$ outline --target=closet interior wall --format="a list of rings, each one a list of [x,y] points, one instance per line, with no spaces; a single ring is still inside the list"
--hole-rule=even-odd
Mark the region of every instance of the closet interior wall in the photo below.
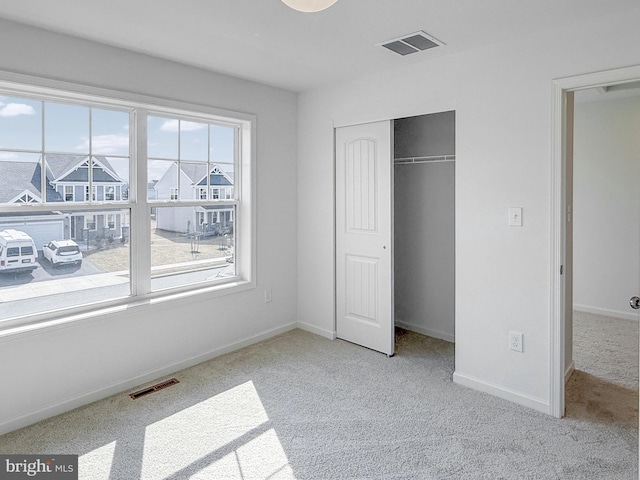
[[[454,342],[454,317],[455,297],[454,271],[455,265],[454,230],[455,130],[455,112],[451,111],[394,120],[394,261],[395,325],[427,335]]]

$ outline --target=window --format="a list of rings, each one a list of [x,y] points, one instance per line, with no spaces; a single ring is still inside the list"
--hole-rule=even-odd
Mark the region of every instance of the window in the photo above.
[[[0,275],[0,291],[11,287],[12,297],[0,310],[0,325],[42,319],[78,311],[90,311],[103,305],[126,304],[131,298],[164,296],[176,293],[211,291],[225,292],[253,286],[255,259],[253,240],[254,216],[252,182],[254,116],[239,114],[233,118],[208,107],[180,109],[178,103],[161,100],[151,106],[148,97],[127,96],[126,101],[113,91],[113,99],[100,96],[29,85],[23,86],[0,79],[0,101],[16,115],[0,115],[0,231],[16,224],[35,240],[37,249],[53,241],[72,242],[82,255],[82,261],[61,265],[54,271],[46,266],[54,260],[42,259],[27,281],[17,284]],[[137,156],[136,145],[146,145],[147,157]],[[31,203],[28,213],[19,205],[26,201]],[[153,185],[145,191],[135,191],[139,185]],[[7,249],[7,255],[19,256],[20,252]],[[1,185],[11,179],[12,190]],[[87,277],[87,282],[78,282],[77,277]],[[135,245],[136,259],[129,254]],[[208,192],[219,191],[216,199]]]
[[[89,216],[85,216],[85,229],[90,230],[96,230],[96,226],[97,224],[96,219],[96,215],[91,215]]]
[[[234,224],[231,219],[221,224],[206,222],[219,208],[234,212],[238,206],[238,199],[228,198],[225,205],[219,205],[219,187],[235,185],[239,153],[238,149],[240,131],[238,126],[184,116],[163,116],[155,113],[149,115],[147,124],[148,138],[148,179],[157,181],[155,185],[156,199],[148,198],[149,203],[157,206],[151,232],[151,290],[156,291],[213,278],[233,277],[236,273]],[[167,199],[177,201],[177,205],[167,206],[161,204]],[[206,195],[209,191],[213,192],[209,200]],[[223,242],[226,248],[219,248]]]
[[[85,186],[85,201],[88,201],[93,200],[94,202],[97,198],[97,187],[95,186],[92,187],[91,190],[93,192],[91,198],[89,196],[90,188],[87,184],[87,186]]]

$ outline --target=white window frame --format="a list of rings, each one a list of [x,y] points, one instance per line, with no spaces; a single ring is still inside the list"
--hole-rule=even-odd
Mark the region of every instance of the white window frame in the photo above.
[[[116,214],[114,213],[106,213],[104,216],[104,228],[112,230],[113,229],[115,229],[116,225]],[[113,218],[113,222],[108,222],[110,217]],[[113,227],[108,224],[113,223]]]
[[[64,185],[63,188],[64,201],[67,202],[74,202],[75,200],[75,186],[73,185]],[[71,189],[71,199],[67,201],[67,189]]]
[[[130,183],[128,199],[118,202],[122,209],[130,209],[131,275],[131,296],[32,314],[0,321],[0,330],[28,323],[34,325],[49,325],[53,318],[56,323],[98,318],[105,309],[159,299],[166,301],[179,301],[191,295],[219,296],[256,288],[256,178],[255,174],[256,116],[207,106],[169,100],[160,98],[0,71],[0,95],[37,98],[47,101],[59,101],[96,107],[116,108],[130,111],[130,124],[134,141],[130,141]],[[147,172],[146,119],[148,114],[173,116],[212,123],[223,123],[235,126],[238,132],[236,136],[235,195],[233,200],[236,210],[234,232],[236,238],[235,255],[236,276],[198,284],[184,285],[156,292],[151,292],[150,227],[151,209],[156,205],[147,199]],[[55,205],[58,210],[97,215],[102,203],[92,199],[85,202],[74,202],[73,206],[63,206],[64,202],[42,204],[43,211]],[[18,214],[24,211],[24,207],[2,204],[0,208],[1,213]],[[198,206],[203,200],[183,201]],[[96,194],[95,185],[90,185],[92,192]]]
[[[84,216],[85,223],[84,221],[84,227],[86,230],[95,231],[97,230],[97,219],[98,215],[94,214],[88,214]],[[90,224],[93,224],[93,228],[90,227]],[[90,218],[92,218],[92,221],[89,221]]]
[[[179,189],[176,187],[171,187],[170,190],[170,200],[178,200],[179,198]]]

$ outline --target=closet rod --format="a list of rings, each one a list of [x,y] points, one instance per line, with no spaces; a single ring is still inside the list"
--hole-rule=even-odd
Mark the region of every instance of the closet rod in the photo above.
[[[439,162],[455,162],[455,155],[444,155],[442,156],[428,156],[418,157],[396,158],[394,160],[394,164],[409,164],[416,163]]]

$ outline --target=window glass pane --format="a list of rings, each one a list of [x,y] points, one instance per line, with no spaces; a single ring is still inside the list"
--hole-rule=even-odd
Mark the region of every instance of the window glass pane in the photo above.
[[[180,165],[180,199],[187,200],[202,199],[206,199],[208,163],[180,162],[179,167]],[[204,189],[204,194],[200,196],[200,190]]]
[[[110,155],[129,156],[129,116],[128,112],[96,109],[92,109],[91,127],[92,133],[92,150],[93,154]]]
[[[197,207],[159,207],[155,209],[155,218],[151,218],[151,286],[154,291],[178,286],[217,280],[235,275],[235,248],[234,229],[235,207],[231,205],[206,205]]]
[[[158,117],[148,116],[147,129],[147,134],[148,138],[147,145],[149,158],[178,159],[178,147],[179,129],[178,120],[164,118]]]
[[[235,147],[235,128],[226,126],[212,125],[210,127],[210,148],[211,162],[220,166],[225,173],[233,179],[234,175]]]
[[[148,163],[148,173],[147,198],[150,200],[174,200],[178,198],[178,162],[155,160],[150,160]]]
[[[79,154],[89,154],[89,108],[82,106],[45,102],[45,150],[48,152],[61,152]]]
[[[0,254],[0,299],[3,305],[0,311],[0,320],[25,315],[54,310],[124,297],[130,294],[129,254],[130,209],[107,209],[91,212],[41,211],[23,215],[7,214],[0,216],[0,245],[5,253],[10,249],[14,256]]]
[[[39,154],[30,154],[7,152],[2,152],[0,155],[0,204],[25,204],[38,203],[42,202],[41,169]],[[53,201],[59,198],[57,192],[47,182],[47,201]]]
[[[38,151],[42,149],[42,102],[34,100],[20,98],[0,96],[0,149],[34,150]]]
[[[94,182],[104,187],[105,195],[104,201],[119,201],[128,200],[129,187],[130,183],[129,172],[129,158],[107,157],[96,156],[97,161],[105,166],[105,171],[100,173],[100,177],[94,172]]]
[[[198,123],[188,121],[180,120],[180,160],[204,161],[208,161],[208,124]]]

